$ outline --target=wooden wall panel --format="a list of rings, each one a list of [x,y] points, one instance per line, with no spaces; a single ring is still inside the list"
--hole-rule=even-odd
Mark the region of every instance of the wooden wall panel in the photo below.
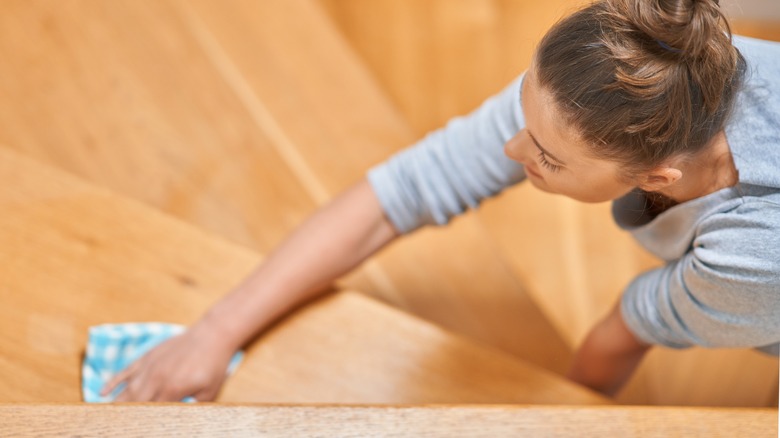
[[[395,1],[319,0],[362,56],[418,134],[438,128],[454,115],[467,112],[507,84],[523,70],[530,60],[536,43],[546,29],[563,13],[583,1],[557,0],[543,3],[527,0],[400,0]]]

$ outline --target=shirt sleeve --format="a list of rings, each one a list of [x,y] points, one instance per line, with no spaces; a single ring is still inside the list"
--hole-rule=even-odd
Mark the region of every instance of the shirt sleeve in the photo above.
[[[695,345],[706,347],[773,347],[780,341],[780,206],[770,202],[757,201],[743,204],[734,211],[712,215],[703,220],[690,250],[680,259],[639,276],[629,285],[622,298],[621,309],[624,320],[633,333],[644,342],[676,348],[683,348]]]
[[[425,225],[433,224],[442,225],[447,224],[451,218],[464,212],[469,208],[476,208],[483,199],[500,193],[503,189],[524,179],[525,174],[522,166],[504,155],[504,144],[525,126],[520,103],[523,74],[497,95],[487,100],[471,114],[453,119],[443,128],[431,133],[417,143],[369,170],[367,177],[387,216],[398,231],[405,234]]]

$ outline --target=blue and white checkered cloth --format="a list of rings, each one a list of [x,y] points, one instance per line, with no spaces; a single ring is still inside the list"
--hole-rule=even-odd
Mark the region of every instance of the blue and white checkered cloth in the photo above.
[[[110,394],[104,397],[100,395],[101,388],[114,376],[153,348],[164,341],[185,331],[185,327],[180,325],[161,323],[128,323],[124,324],[108,324],[90,327],[88,344],[82,368],[82,394],[85,402],[112,402],[124,388],[124,382]],[[232,358],[226,373],[232,374],[240,363],[243,357],[243,352],[237,352]],[[194,398],[188,397],[181,401],[188,402],[195,402]]]

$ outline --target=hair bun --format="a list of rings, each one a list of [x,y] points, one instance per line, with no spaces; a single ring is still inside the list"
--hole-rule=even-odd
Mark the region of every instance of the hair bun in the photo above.
[[[727,21],[721,11],[718,0],[607,0],[612,13],[622,17],[631,26],[646,36],[649,41],[654,41],[658,50],[686,59],[695,59],[706,55],[711,48],[730,44],[730,31]]]

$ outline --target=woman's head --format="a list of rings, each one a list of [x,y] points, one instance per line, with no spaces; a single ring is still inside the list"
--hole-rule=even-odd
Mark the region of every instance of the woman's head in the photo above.
[[[601,0],[567,17],[555,25],[543,38],[524,82],[523,103],[528,128],[517,137],[527,136],[526,145],[532,137],[553,155],[569,155],[584,165],[600,167],[599,171],[610,172],[624,186],[595,196],[571,196],[586,201],[614,199],[630,185],[637,186],[636,176],[668,167],[670,161],[695,156],[722,130],[731,110],[746,69],[743,57],[731,43],[730,29],[715,0]],[[546,153],[536,156],[536,166],[526,166],[547,176],[544,180],[552,184],[563,170],[553,167],[558,163]],[[552,166],[542,169],[545,157]]]

